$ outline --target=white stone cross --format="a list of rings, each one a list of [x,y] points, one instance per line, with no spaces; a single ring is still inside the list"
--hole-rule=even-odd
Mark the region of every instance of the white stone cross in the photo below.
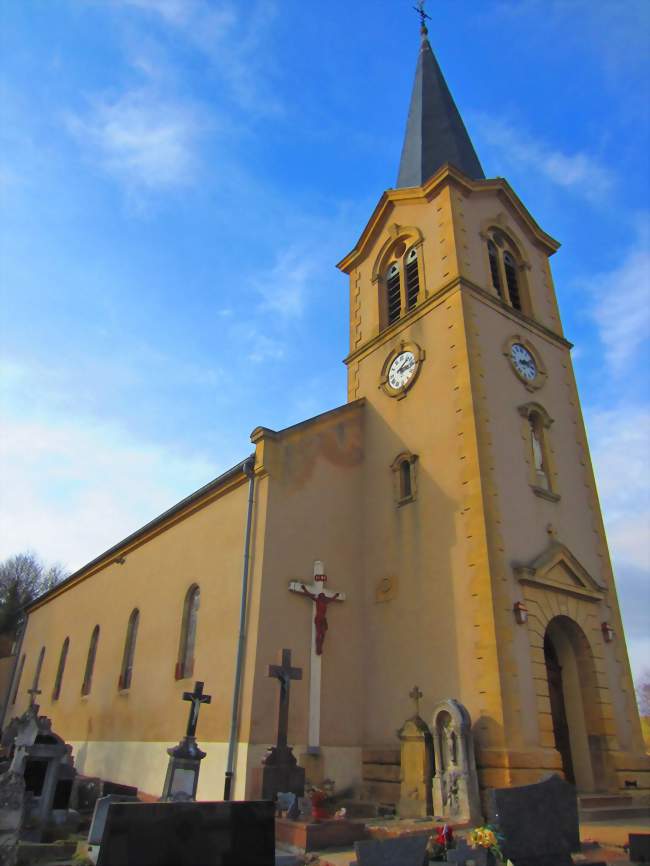
[[[311,599],[314,616],[312,620],[309,701],[309,720],[308,751],[317,752],[320,746],[321,667],[323,647],[326,633],[328,628],[327,617],[327,607],[332,601],[345,601],[345,594],[339,592],[333,593],[326,589],[327,578],[323,561],[314,561],[314,583],[306,584],[296,581],[289,582],[289,590],[305,596]]]

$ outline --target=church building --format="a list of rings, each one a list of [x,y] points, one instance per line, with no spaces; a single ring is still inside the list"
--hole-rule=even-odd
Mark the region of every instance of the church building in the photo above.
[[[469,710],[481,789],[530,783],[559,771],[583,793],[649,789],[650,780],[616,592],[570,353],[571,345],[563,333],[549,261],[560,245],[540,227],[506,180],[486,177],[423,28],[397,184],[382,194],[358,240],[337,266],[349,279],[348,399],[344,405],[285,429],[255,428],[250,456],[102,554],[31,604],[5,709],[4,723],[26,710],[32,688],[56,731],[73,746],[77,770],[161,796],[169,748],[183,735],[187,711],[181,695],[202,680],[213,701],[201,709],[197,736],[204,758],[197,797],[221,800],[227,775],[237,800],[254,794],[256,771],[276,735],[278,683],[268,672],[286,648],[303,678],[291,682],[288,740],[310,780],[334,779],[336,790],[352,787],[374,802],[396,803],[399,797],[398,730],[412,713],[410,693],[418,684],[422,719],[445,697],[459,700]]]

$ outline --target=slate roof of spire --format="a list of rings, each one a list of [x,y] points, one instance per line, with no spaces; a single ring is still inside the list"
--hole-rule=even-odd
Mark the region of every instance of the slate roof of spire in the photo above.
[[[433,52],[427,36],[427,30],[423,27],[421,46],[418,59],[397,183],[398,188],[422,185],[447,161],[472,179],[484,179],[485,176],[469,136]]]

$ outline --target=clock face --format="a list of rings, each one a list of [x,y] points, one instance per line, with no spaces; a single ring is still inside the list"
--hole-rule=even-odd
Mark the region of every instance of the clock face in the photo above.
[[[510,354],[513,365],[521,377],[528,381],[533,381],[536,377],[538,372],[536,363],[530,351],[522,345],[518,343],[514,343],[511,348]]]
[[[404,389],[416,372],[417,362],[414,353],[410,351],[403,351],[395,357],[390,366],[388,372],[388,384],[392,389],[397,390]]]

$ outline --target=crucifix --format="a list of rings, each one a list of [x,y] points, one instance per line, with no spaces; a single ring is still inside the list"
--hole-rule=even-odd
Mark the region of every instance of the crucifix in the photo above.
[[[416,684],[408,695],[414,701],[415,705],[415,715],[419,717],[419,708],[420,700],[423,696],[422,692]]]
[[[30,709],[35,707],[37,711],[39,707],[36,703],[36,696],[41,694],[43,692],[34,686],[26,691],[30,696],[30,702],[29,707]]]
[[[287,748],[289,702],[290,698],[290,686],[291,680],[302,680],[302,669],[291,667],[291,649],[282,649],[282,665],[270,665],[268,669],[268,676],[276,678],[281,682],[278,718],[278,727],[276,748],[283,750]]]
[[[327,609],[330,604],[336,601],[341,602],[345,600],[345,594],[340,592],[332,593],[326,589],[327,578],[323,561],[314,561],[314,580],[312,584],[306,584],[296,581],[289,582],[289,590],[307,597],[312,601],[314,617],[312,621],[311,640],[308,752],[317,752],[320,745],[321,664],[323,649],[326,633],[328,629],[327,614]]]
[[[421,28],[422,32],[427,33],[426,20],[432,20],[430,16],[425,12],[424,5],[425,0],[418,0],[417,6],[414,6],[413,9],[419,14],[421,22]]]
[[[202,703],[211,704],[211,696],[203,694],[204,682],[196,681],[193,692],[184,692],[182,697],[184,701],[189,701],[191,704],[186,733],[186,737],[195,737],[200,707]]]

